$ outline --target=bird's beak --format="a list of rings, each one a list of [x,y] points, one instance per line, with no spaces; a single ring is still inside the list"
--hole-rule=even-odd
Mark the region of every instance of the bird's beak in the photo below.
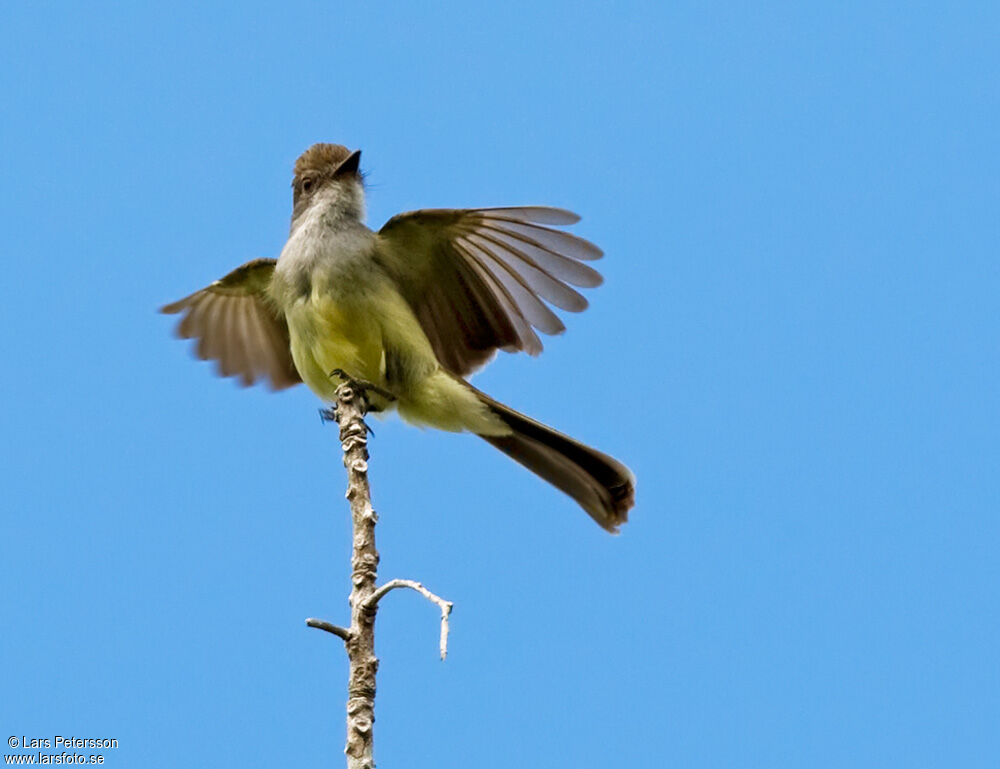
[[[347,157],[337,168],[334,173],[334,177],[339,177],[345,175],[358,173],[361,154],[361,150],[356,150]]]

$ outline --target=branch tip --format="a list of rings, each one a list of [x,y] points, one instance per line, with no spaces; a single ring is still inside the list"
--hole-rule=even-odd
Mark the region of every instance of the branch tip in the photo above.
[[[433,593],[417,581],[404,579],[393,579],[376,589],[364,603],[364,610],[373,612],[382,598],[394,589],[405,588],[414,590],[439,607],[441,611],[440,654],[441,659],[445,660],[447,656],[447,643],[450,630],[449,621],[450,614],[453,608],[453,603],[442,598]]]

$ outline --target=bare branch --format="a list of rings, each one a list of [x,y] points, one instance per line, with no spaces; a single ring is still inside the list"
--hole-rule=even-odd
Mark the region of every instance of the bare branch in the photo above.
[[[449,632],[449,617],[454,604],[442,598],[433,593],[417,581],[402,579],[393,579],[377,589],[365,602],[365,608],[369,611],[374,611],[382,598],[394,589],[403,588],[409,588],[419,593],[440,608],[441,612],[440,658],[445,661],[447,654],[447,643]]]
[[[349,661],[347,736],[346,752],[348,769],[374,769],[373,750],[374,698],[378,663],[374,647],[374,616],[362,608],[376,587],[376,572],[379,558],[375,545],[375,527],[377,516],[372,505],[368,477],[367,429],[364,419],[366,408],[363,385],[346,380],[336,389],[337,405],[336,413],[348,481],[347,497],[351,512],[353,532],[352,572],[351,576],[352,588],[349,600],[351,607],[350,639],[346,644]]]
[[[368,477],[367,426],[364,420],[368,390],[392,398],[367,383],[352,381],[342,371],[335,371],[330,376],[338,376],[345,381],[336,390],[336,409],[323,413],[324,419],[336,419],[348,478],[347,499],[350,507],[352,524],[351,592],[349,598],[351,621],[348,629],[316,618],[306,619],[306,625],[331,633],[344,641],[349,661],[346,756],[348,769],[374,769],[373,748],[374,703],[378,660],[375,654],[374,627],[378,601],[393,589],[404,587],[416,590],[441,608],[440,655],[445,660],[452,603],[437,596],[415,581],[396,579],[376,589],[376,575],[379,558],[375,545],[375,527],[378,517],[372,505]]]
[[[312,618],[308,618],[305,622],[307,626],[325,631],[339,637],[346,642],[351,641],[351,630],[341,627],[320,619]]]

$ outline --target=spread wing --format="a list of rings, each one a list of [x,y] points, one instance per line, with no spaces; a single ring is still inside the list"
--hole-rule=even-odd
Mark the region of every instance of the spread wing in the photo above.
[[[587,308],[587,300],[570,286],[593,287],[603,282],[599,272],[582,262],[600,258],[604,253],[587,240],[544,225],[567,225],[580,221],[577,215],[562,209],[543,207],[512,207],[506,208],[417,210],[392,217],[379,232],[381,259],[418,318],[442,366],[462,376],[486,362],[499,349],[539,354],[543,347],[535,330],[557,335],[566,328],[547,303],[574,313]]]
[[[197,355],[201,359],[218,361],[218,371],[223,376],[239,376],[242,386],[248,386],[262,378],[268,378],[271,389],[280,390],[299,383],[301,379],[292,361],[287,323],[268,298],[267,292],[276,262],[272,259],[258,259],[247,263],[203,289],[162,308],[161,312],[169,314],[185,313],[175,331],[180,338],[198,338]]]

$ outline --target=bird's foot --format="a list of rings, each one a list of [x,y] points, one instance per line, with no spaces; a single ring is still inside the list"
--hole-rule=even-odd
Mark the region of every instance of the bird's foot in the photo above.
[[[355,379],[338,367],[330,372],[329,376],[338,378],[345,384],[349,385],[361,399],[365,413],[377,413],[385,410],[387,404],[396,400],[395,396],[386,390],[370,382]],[[336,419],[336,408],[327,410],[333,412],[332,416]],[[372,395],[378,396],[373,400]],[[369,432],[374,435],[369,427]]]
[[[333,422],[338,422],[338,416],[336,406],[331,407],[318,409],[319,414],[322,423]]]
[[[337,422],[339,425],[339,419],[336,405],[326,408],[318,409],[322,424],[326,424],[328,422]],[[362,422],[368,434],[374,437],[375,435],[374,431],[367,422]],[[366,413],[368,410],[366,407]]]
[[[369,396],[370,393],[376,394],[386,401],[391,402],[395,401],[396,397],[391,393],[384,389],[372,383],[362,380],[355,379],[338,367],[329,373],[330,378],[336,377],[360,394],[365,401],[367,410],[373,412],[382,411],[384,408],[373,405]]]

